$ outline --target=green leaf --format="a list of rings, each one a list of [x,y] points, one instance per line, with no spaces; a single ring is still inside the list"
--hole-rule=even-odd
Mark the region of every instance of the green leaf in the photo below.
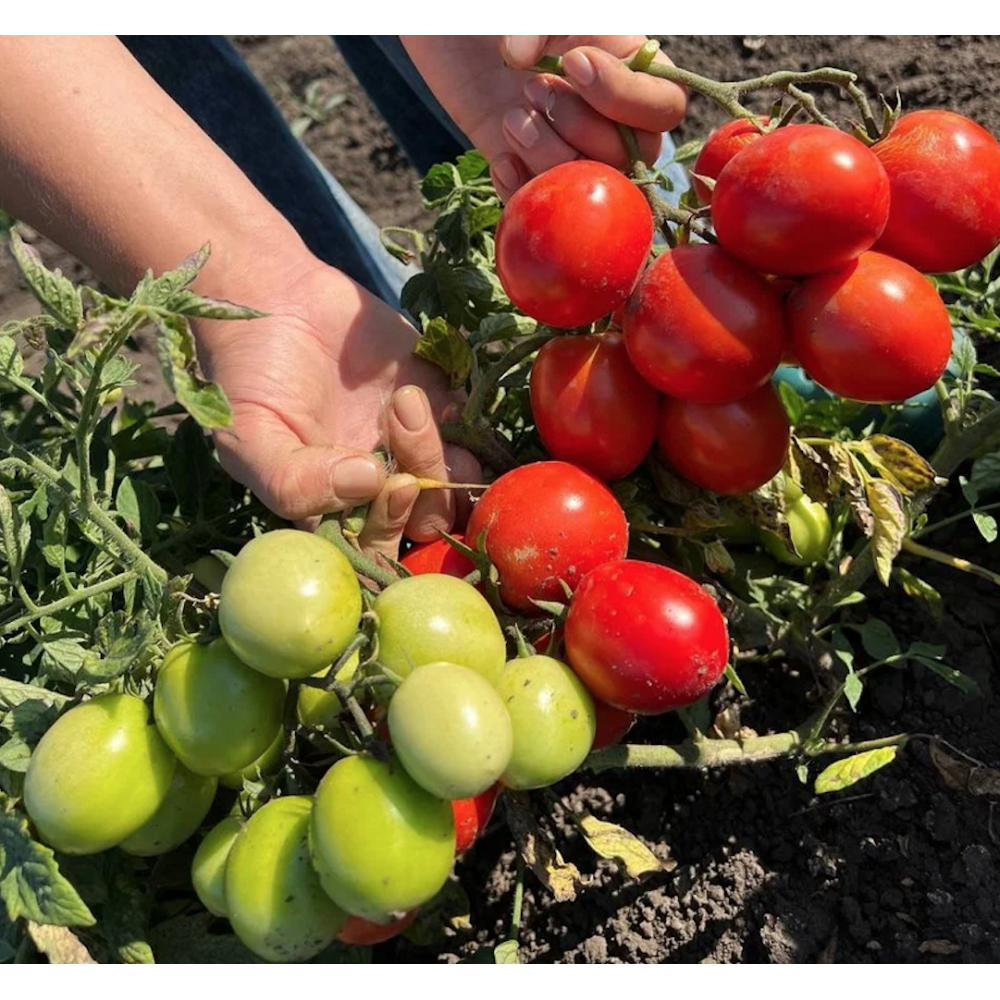
[[[25,243],[16,229],[10,233],[11,249],[27,286],[46,311],[67,331],[76,331],[83,319],[83,307],[79,292],[70,280],[63,276],[61,271],[46,269],[36,249]]]
[[[125,518],[133,532],[148,540],[156,536],[156,528],[161,516],[161,506],[156,494],[145,482],[125,477],[120,483],[115,502],[116,510]]]
[[[196,369],[195,341],[185,317],[169,316],[158,320],[160,334],[157,345],[159,358],[166,382],[174,393],[179,403],[205,428],[211,430],[231,427],[233,420],[232,409],[222,387],[201,378]]]
[[[869,506],[874,518],[874,530],[872,542],[876,572],[883,585],[888,586],[893,561],[900,551],[907,527],[902,498],[896,488],[884,480],[873,479],[866,482],[865,491]]]
[[[187,317],[226,320],[250,320],[268,315],[251,307],[235,304],[226,300],[216,299],[199,295],[186,288],[174,294],[166,303],[163,309],[167,312]]]
[[[865,651],[875,660],[883,660],[898,653],[900,649],[898,641],[890,626],[882,620],[873,618],[859,624],[853,624],[848,626],[859,633]]]
[[[94,917],[75,889],[61,874],[52,851],[32,839],[29,833],[27,818],[12,810],[0,798],[0,893],[11,921],[23,917],[41,924],[68,926],[92,926],[95,922]]]
[[[12,336],[0,335],[0,378],[6,378],[10,380],[20,379],[23,371],[23,360],[20,352]]]
[[[912,643],[905,653],[906,658],[919,662],[934,673],[964,693],[970,695],[981,696],[981,689],[975,680],[964,673],[944,663],[942,659],[946,652],[946,647],[922,643]]]
[[[899,747],[891,746],[863,752],[834,762],[824,769],[815,779],[814,790],[819,795],[840,791],[853,785],[894,761],[899,751]]]
[[[468,255],[470,247],[470,222],[463,199],[456,199],[448,209],[440,214],[434,224],[434,230],[438,236],[441,247],[445,250],[456,260],[463,260]]]
[[[520,964],[519,959],[519,946],[517,940],[507,940],[497,945],[493,950],[495,964]]]
[[[742,696],[748,697],[747,691],[735,668],[731,663],[727,663],[725,670],[725,675],[727,679],[736,689]]]
[[[153,950],[147,940],[149,928],[150,901],[147,876],[140,882],[130,860],[120,852],[110,855],[105,876],[108,884],[108,900],[101,912],[101,928],[105,938],[120,960],[127,964],[154,964]]]
[[[489,167],[488,160],[477,150],[470,150],[460,155],[456,161],[458,174],[462,182],[466,184],[488,175]]]
[[[84,640],[77,638],[58,638],[50,639],[46,637],[42,639],[39,666],[40,674],[60,683],[76,687],[80,674],[88,667],[95,667],[100,656],[83,645]]]
[[[798,426],[806,412],[807,402],[792,386],[782,381],[777,386],[780,397],[792,426]]]
[[[444,163],[433,165],[421,182],[420,189],[427,208],[434,207],[442,203],[462,182],[462,178],[457,168],[451,164]]]
[[[998,532],[996,519],[991,515],[978,511],[974,511],[972,517],[975,524],[984,540],[988,543],[993,543],[998,538]]]
[[[706,139],[695,139],[684,143],[675,149],[674,156],[674,162],[681,163],[686,163],[695,160],[704,146]]]
[[[705,545],[703,551],[707,568],[713,574],[725,576],[735,572],[735,564],[724,543],[717,539]]]
[[[149,273],[142,279],[133,296],[133,302],[138,305],[150,306],[156,308],[163,308],[175,295],[194,281],[206,264],[210,255],[210,244],[205,244],[202,248],[189,256],[175,269],[155,278]]]
[[[650,873],[669,869],[641,840],[627,830],[615,824],[600,820],[588,813],[581,815],[574,815],[574,820],[580,829],[587,844],[600,857],[621,862],[631,878],[640,878]]]
[[[448,376],[452,389],[463,386],[471,373],[472,365],[472,350],[464,336],[458,330],[439,317],[427,323],[413,350],[414,355],[434,364],[443,370]]]
[[[53,568],[59,570],[65,565],[67,553],[67,541],[69,525],[69,518],[65,502],[61,501],[58,507],[53,510],[44,525],[42,540],[39,547],[47,564]]]
[[[982,497],[1000,490],[1000,450],[980,456],[974,461],[971,472],[970,481],[977,492],[977,496]]]
[[[249,951],[229,929],[220,930],[218,921],[205,911],[192,916],[182,915],[161,922],[150,930],[149,943],[158,964],[266,964],[262,960]]]
[[[844,683],[844,694],[846,699],[852,710],[856,712],[858,704],[863,693],[863,684],[861,678],[852,670],[848,675]]]
[[[188,418],[180,424],[164,457],[164,463],[172,487],[183,513],[190,516],[200,511],[211,480],[212,470],[212,457],[205,434],[194,419]]]
[[[984,363],[977,363],[973,368],[973,373],[977,375],[984,375],[986,376],[1000,378],[1000,372],[992,365]]]
[[[866,595],[862,592],[858,591],[854,591],[840,598],[832,607],[844,607],[862,603],[867,599]]]
[[[19,736],[15,734],[10,736],[7,740],[0,745],[0,768],[19,774],[25,774],[28,769],[32,752],[31,747]]]
[[[468,228],[470,236],[474,236],[486,230],[493,230],[502,216],[502,209],[499,204],[485,204],[475,206],[470,210],[468,218]]]
[[[943,611],[943,601],[939,592],[932,586],[903,567],[894,566],[891,577],[900,585],[907,596],[920,600],[927,604],[934,618],[940,618]]]
[[[477,345],[500,340],[508,340],[530,336],[537,332],[538,325],[536,320],[514,313],[494,313],[484,318],[472,338]]]
[[[906,656],[916,656],[925,657],[933,659],[939,659],[943,658],[947,651],[947,646],[919,642],[915,642],[910,645],[906,652]]]
[[[81,679],[92,685],[106,683],[120,676],[154,655],[156,626],[150,618],[141,614],[136,617],[130,617],[122,611],[118,611],[101,619],[95,632],[95,639],[104,656],[100,659],[86,662],[81,670]]]

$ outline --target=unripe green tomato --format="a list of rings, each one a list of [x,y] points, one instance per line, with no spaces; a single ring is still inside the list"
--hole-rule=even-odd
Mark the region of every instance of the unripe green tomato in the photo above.
[[[333,942],[346,920],[346,914],[325,893],[310,861],[308,838],[313,799],[306,796],[287,796],[269,801],[251,817],[233,845],[226,864],[225,879],[225,903],[228,918],[240,940],[259,957],[275,962],[306,962]]]
[[[244,664],[220,637],[209,644],[180,643],[169,651],[157,674],[154,701],[154,713],[158,728],[171,749],[188,768],[199,774],[216,776],[240,770],[252,763],[271,746],[282,725],[285,684],[278,679],[267,677]]]
[[[379,624],[379,662],[403,678],[415,667],[437,662],[450,662],[474,670],[494,686],[502,673],[506,657],[506,644],[501,627],[490,605],[477,589],[463,580],[442,574],[426,574],[397,581],[384,590],[375,600],[374,608]]]
[[[492,685],[480,675],[465,667],[443,662],[417,667],[395,692],[389,705],[388,722],[392,744],[403,767],[421,787],[438,798],[450,800],[472,798],[494,785],[508,765],[512,750],[512,726],[503,702]]]
[[[153,817],[137,831],[121,843],[120,848],[128,854],[148,857],[167,853],[184,843],[197,831],[212,805],[219,781],[214,777],[197,775],[178,762],[170,788],[165,799]]]
[[[791,551],[780,536],[773,532],[761,531],[761,538],[764,546],[775,559],[789,565],[802,567],[821,562],[826,558],[832,539],[832,525],[826,508],[823,504],[813,501],[803,494],[786,507],[785,513],[792,539],[798,554]]]
[[[575,771],[590,752],[596,731],[596,714],[592,697],[571,668],[556,659],[541,654],[514,660],[507,664],[497,689],[506,706],[513,728],[513,754],[500,782],[508,787],[519,790],[537,789],[551,785]]]
[[[222,585],[219,618],[221,630],[237,656],[253,668],[272,677],[304,678],[335,662],[356,634],[362,608],[360,584],[346,557],[329,541],[309,532],[284,529],[264,534],[246,544],[228,569]]]
[[[329,732],[338,724],[340,716],[344,709],[337,695],[331,691],[325,691],[318,688],[302,685],[299,690],[297,705],[297,713],[299,721],[303,726],[320,727]],[[350,682],[357,670],[360,662],[359,653],[354,653],[337,673],[336,680],[342,683]],[[327,677],[332,665],[312,675],[320,679]]]
[[[258,781],[276,770],[281,760],[286,740],[286,735],[283,728],[279,728],[277,735],[269,747],[256,759],[243,769],[219,776],[219,784],[226,788],[239,791],[243,788],[244,779],[251,781]]]
[[[207,554],[200,557],[187,567],[199,584],[212,593],[220,593],[223,581],[227,571],[225,565],[215,555]]]
[[[347,912],[380,923],[389,923],[394,913],[404,912],[426,903],[442,888],[450,873],[455,853],[455,829],[451,804],[429,794],[411,778],[397,760],[387,763],[362,754],[338,761],[327,771],[316,793],[310,841],[313,862],[326,892]]]
[[[108,694],[93,699],[65,712],[44,735],[31,756],[24,786],[24,805],[41,839],[60,852],[82,855],[97,853],[118,845],[148,822],[157,812],[169,792],[177,761],[150,720],[148,708],[141,699],[125,694]]]
[[[243,818],[230,815],[224,818],[212,828],[202,841],[193,857],[191,874],[193,886],[199,899],[209,912],[216,916],[223,917],[227,916],[225,889],[225,876],[228,858],[233,845],[247,823]]]

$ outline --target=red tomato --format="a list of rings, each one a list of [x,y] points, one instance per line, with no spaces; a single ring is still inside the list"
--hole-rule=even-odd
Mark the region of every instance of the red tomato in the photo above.
[[[618,744],[633,726],[636,720],[635,715],[612,706],[595,698],[594,703],[596,718],[596,732],[591,749],[594,751]]]
[[[702,205],[711,205],[713,190],[697,178],[706,177],[716,180],[723,169],[731,159],[751,142],[761,137],[759,129],[748,119],[733,119],[716,129],[709,137],[695,161],[693,171],[693,186],[698,199]],[[769,116],[761,116],[760,121],[765,127],[770,121]]]
[[[370,946],[382,943],[396,936],[407,928],[416,918],[418,912],[415,908],[397,920],[388,924],[378,924],[361,917],[353,915],[348,915],[342,928],[337,936],[337,940],[345,944],[357,946]]]
[[[872,148],[888,174],[891,194],[889,221],[875,249],[905,261],[923,272],[947,272],[970,266],[985,257],[1000,241],[1000,144],[989,132],[965,116],[942,110],[926,110],[909,113],[900,118],[887,137]]]
[[[717,403],[739,399],[767,380],[779,364],[786,340],[781,295],[770,283],[720,248],[706,244],[688,244],[661,255],[643,275],[628,304],[625,319],[625,341],[630,358],[643,378],[662,392],[676,398]]]
[[[562,640],[563,632],[562,628],[556,628],[554,633],[548,631],[532,642],[531,645],[538,654],[545,654],[553,644],[553,642],[557,643]]]
[[[524,465],[501,476],[483,495],[474,508],[465,534],[479,546],[481,537],[486,532],[486,549],[499,573],[501,596],[509,607],[529,613],[538,611],[532,600],[565,601],[561,580],[574,588],[588,571],[606,561],[624,558],[628,543],[628,524],[620,504],[606,486],[583,470],[564,462],[552,461]]]
[[[774,385],[768,383],[740,400],[722,404],[706,404],[670,399],[664,399],[657,434],[657,441],[662,454],[679,474],[706,490],[725,495],[733,495],[752,491],[770,480],[783,466],[788,449],[790,430],[787,416]]]
[[[507,203],[496,233],[496,266],[499,279],[514,305],[530,317],[554,327],[568,328],[586,325],[611,313],[627,300],[649,253],[653,236],[652,213],[641,190],[622,174],[604,163],[576,160],[558,165],[531,180],[516,192]]]
[[[791,296],[786,307],[794,351],[809,376],[829,391],[850,399],[875,403],[899,402],[930,388],[945,371],[951,352],[952,336],[948,312],[929,280],[908,264],[881,253],[869,252],[839,270],[808,279]]]
[[[452,547],[445,538],[433,542],[415,545],[399,562],[414,575],[441,574],[463,578],[473,571],[475,567],[472,561]],[[454,533],[453,537],[464,543],[464,535]]]
[[[606,333],[601,335],[560,337],[550,341],[541,348],[531,370],[530,395],[533,415],[541,440],[553,458],[577,464],[602,480],[613,481],[627,476],[639,466],[653,443],[659,398],[656,392],[634,369],[619,333]]]
[[[693,703],[705,695],[720,678],[728,661],[729,643],[725,619],[708,593],[691,579],[667,567],[645,562],[626,560],[604,564],[587,575],[574,596],[566,621],[566,644],[569,663],[594,696],[616,708],[639,714],[657,714]]]
[[[713,195],[712,216],[718,238],[723,246],[755,268],[768,274],[795,275],[818,273],[838,267],[869,249],[883,232],[889,212],[889,180],[878,158],[861,141],[832,127],[810,124],[780,128],[747,145],[720,173]]]
[[[469,849],[485,829],[492,815],[501,787],[498,783],[472,799],[453,800],[451,804],[453,810],[456,833],[456,855],[460,855]]]

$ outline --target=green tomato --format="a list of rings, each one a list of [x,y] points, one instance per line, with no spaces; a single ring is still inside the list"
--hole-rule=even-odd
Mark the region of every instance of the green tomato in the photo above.
[[[225,876],[227,863],[232,846],[246,825],[244,818],[230,815],[221,820],[203,839],[193,859],[191,872],[192,884],[199,899],[209,912],[216,916],[223,917],[227,916],[225,888]]]
[[[216,594],[221,591],[222,583],[227,571],[225,565],[215,555],[207,554],[200,557],[187,567],[197,581],[207,590]]]
[[[390,585],[375,599],[374,608],[379,624],[379,662],[403,678],[416,667],[435,662],[449,662],[474,670],[494,686],[502,673],[506,657],[506,643],[498,620],[485,598],[472,586],[461,579],[440,574],[425,574],[404,579]]]
[[[269,801],[251,817],[233,845],[225,866],[225,905],[228,917],[239,939],[258,956],[273,962],[306,962],[331,944],[346,920],[346,915],[325,893],[309,859],[309,827],[313,801],[308,796],[288,796]]]
[[[343,711],[343,706],[335,693],[322,690],[318,688],[302,685],[299,689],[297,705],[297,713],[300,724],[311,727],[321,727],[328,732],[338,725],[340,715]],[[359,653],[354,653],[337,673],[336,679],[343,684],[349,682],[357,671],[360,661]],[[317,678],[325,678],[332,669],[332,665],[312,675]]]
[[[513,740],[511,722],[503,702],[492,685],[480,675],[465,667],[443,662],[421,666],[410,673],[395,692],[389,705],[388,722],[393,747],[405,769],[420,786],[438,798],[452,800],[474,797],[494,785],[510,762]]]
[[[398,762],[387,763],[360,754],[336,762],[324,776],[317,791],[311,826],[311,847],[313,863],[329,896],[349,913],[380,923],[389,922],[391,914],[411,910],[432,898],[445,884],[453,863],[455,851],[455,830],[451,803],[434,797],[417,785]]]
[[[81,855],[98,853],[121,843],[148,822],[159,810],[170,789],[177,761],[149,718],[149,711],[143,700],[127,694],[108,694],[93,699],[65,712],[44,735],[31,756],[24,786],[24,805],[41,839],[60,852]]]
[[[147,857],[167,853],[184,843],[197,831],[212,805],[219,781],[214,777],[198,775],[178,763],[167,796],[154,816],[137,831],[121,843],[120,848],[128,854]]]
[[[308,532],[285,529],[264,534],[246,544],[227,571],[222,585],[219,618],[221,631],[237,655],[256,670],[274,677],[299,678],[310,676],[337,659],[355,636],[362,609],[360,584],[346,557],[330,541]]]
[[[508,662],[497,688],[511,719],[513,730],[513,754],[500,781],[509,788],[523,790],[547,787],[577,770],[590,751],[596,731],[596,716],[592,697],[576,675],[566,664],[545,655],[535,655]]]
[[[282,681],[265,676],[242,663],[221,637],[209,644],[181,643],[172,648],[164,660],[157,675],[154,702],[154,713],[158,728],[171,749],[189,769],[199,774],[216,776],[240,770],[254,762],[271,746],[282,726],[285,686]]]
[[[798,498],[786,506],[785,514],[797,554],[792,552],[780,536],[771,531],[761,531],[761,538],[765,548],[776,560],[789,565],[801,567],[825,561],[832,539],[832,525],[826,507],[800,493]]]
[[[254,782],[276,771],[282,759],[286,738],[284,728],[279,728],[277,735],[269,747],[256,759],[243,769],[219,776],[218,782],[223,787],[238,791],[242,790],[245,779]]]

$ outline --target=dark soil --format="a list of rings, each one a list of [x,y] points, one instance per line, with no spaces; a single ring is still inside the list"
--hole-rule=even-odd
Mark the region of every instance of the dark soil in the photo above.
[[[582,870],[587,884],[578,902],[558,904],[528,876],[522,934],[522,960],[549,962],[984,962],[1000,960],[1000,818],[991,799],[948,787],[931,762],[926,742],[915,741],[892,766],[840,796],[817,799],[788,762],[706,774],[679,772],[609,774],[561,788],[564,804],[618,822],[640,835],[660,858],[676,861],[675,869],[640,884],[626,882],[612,862],[596,862],[562,815],[553,824],[562,852]],[[903,643],[918,641],[947,645],[949,660],[980,683],[982,697],[965,696],[919,666],[870,676],[857,715],[842,722],[855,741],[904,731],[937,734],[986,765],[1000,768],[1000,596],[989,583],[927,562],[911,567],[941,592],[946,610],[939,622],[895,588],[885,591],[873,583],[867,613],[885,619]],[[740,78],[780,68],[802,69],[830,65],[854,69],[871,91],[900,92],[907,107],[942,106],[960,110],[1000,133],[1000,39],[989,37],[796,37],[667,36],[663,45],[676,63],[714,78]],[[361,205],[380,223],[419,224],[423,216],[413,173],[328,39],[320,37],[252,37],[236,42],[291,119],[308,83],[321,79],[326,94],[343,93],[347,100],[306,133],[306,140]],[[458,874],[471,900],[471,931],[454,934],[440,946],[420,949],[402,940],[376,948],[376,961],[451,961],[506,936],[515,861],[506,830],[497,826],[459,866]],[[742,722],[761,733],[795,726],[810,712],[813,682],[784,664],[740,668],[752,696],[742,708]],[[986,546],[967,521],[934,536],[934,544],[1000,571],[1000,545]],[[720,120],[716,110],[698,97],[677,137],[682,140],[702,134]],[[0,307],[5,319],[28,309],[6,262],[0,264]],[[676,742],[684,735],[671,718],[645,722],[632,733],[635,741]],[[847,118],[851,108],[829,96],[824,109]],[[75,277],[78,265],[70,259],[60,262]],[[951,502],[946,498],[935,504],[935,516]]]

